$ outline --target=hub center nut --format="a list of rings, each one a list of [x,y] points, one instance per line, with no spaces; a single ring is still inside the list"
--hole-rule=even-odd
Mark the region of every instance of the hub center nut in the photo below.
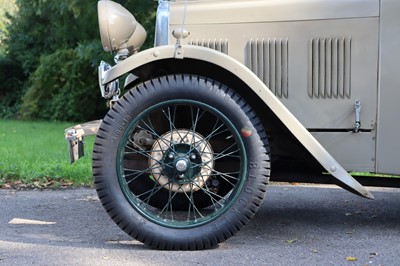
[[[183,172],[187,170],[188,166],[188,162],[184,159],[179,159],[175,164],[176,171],[177,169],[179,172]]]
[[[159,185],[173,192],[180,193],[189,193],[195,191],[201,190],[212,174],[214,167],[214,153],[211,145],[205,137],[191,130],[181,129],[167,132],[153,143],[150,157],[148,163],[151,169],[152,176]]]

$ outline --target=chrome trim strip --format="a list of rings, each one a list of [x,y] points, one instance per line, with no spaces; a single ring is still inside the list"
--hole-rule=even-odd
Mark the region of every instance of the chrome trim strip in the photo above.
[[[169,1],[163,0],[159,0],[159,4],[158,6],[156,18],[155,37],[154,46],[168,45],[169,38],[169,33],[170,11],[170,5]]]

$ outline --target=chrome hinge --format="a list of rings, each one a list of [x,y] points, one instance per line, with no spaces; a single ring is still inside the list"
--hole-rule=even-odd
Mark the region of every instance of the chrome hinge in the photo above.
[[[361,102],[358,100],[356,100],[355,103],[355,125],[353,131],[354,133],[358,133],[360,129],[361,125],[360,112],[361,114]]]

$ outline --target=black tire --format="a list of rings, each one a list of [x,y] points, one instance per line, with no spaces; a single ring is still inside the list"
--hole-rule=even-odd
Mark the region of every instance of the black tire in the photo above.
[[[259,120],[248,104],[236,93],[222,84],[209,79],[190,75],[172,75],[154,79],[141,84],[124,95],[107,114],[98,132],[94,147],[93,158],[93,171],[95,187],[101,202],[110,216],[119,227],[132,237],[155,249],[180,250],[196,250],[213,247],[232,236],[252,218],[262,203],[269,178],[270,165],[268,143],[264,130]]]

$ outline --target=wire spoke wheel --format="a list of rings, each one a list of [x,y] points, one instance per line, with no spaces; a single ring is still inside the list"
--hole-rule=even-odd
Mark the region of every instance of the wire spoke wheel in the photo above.
[[[243,185],[246,173],[246,153],[239,132],[225,116],[213,107],[197,101],[189,100],[170,100],[148,108],[132,121],[122,139],[118,154],[118,178],[125,196],[136,210],[149,219],[164,226],[180,228],[188,228],[212,221],[228,210],[239,194]]]
[[[103,121],[96,139],[93,156],[93,170],[97,192],[104,207],[115,222],[127,233],[150,247],[160,249],[200,249],[212,247],[233,235],[254,216],[265,194],[269,175],[268,143],[263,129],[257,117],[245,101],[228,88],[214,81],[186,75],[159,78],[142,84],[127,93],[109,112]]]

